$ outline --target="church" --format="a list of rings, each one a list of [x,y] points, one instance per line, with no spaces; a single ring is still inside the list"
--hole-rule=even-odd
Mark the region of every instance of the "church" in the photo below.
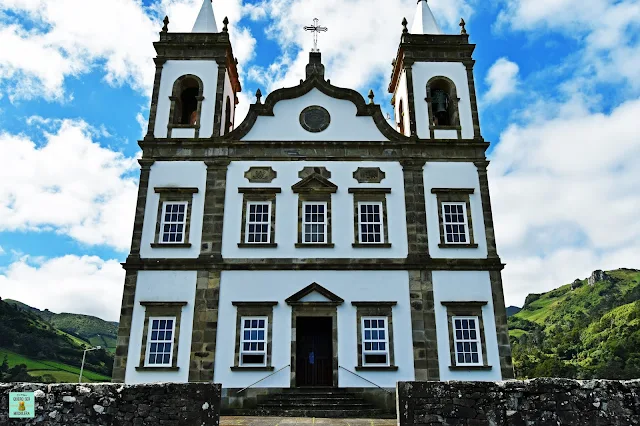
[[[496,247],[487,172],[487,142],[482,138],[474,80],[473,48],[462,20],[460,34],[443,34],[425,0],[420,0],[411,27],[406,19],[398,27],[399,44],[388,84],[394,116],[387,120],[372,91],[366,100],[358,91],[333,85],[317,48],[310,52],[305,77],[297,86],[279,89],[263,97],[259,89],[244,121],[235,118],[241,88],[226,17],[217,27],[211,0],[204,0],[191,33],[171,33],[167,17],[156,43],[155,74],[147,132],[139,144],[143,151],[131,250],[123,266],[126,271],[113,381],[127,383],[160,382],[215,382],[223,385],[223,406],[248,407],[259,396],[305,388],[346,390],[359,393],[392,392],[397,381],[500,380],[514,378],[501,276],[503,266]],[[323,31],[315,20],[312,30]]]

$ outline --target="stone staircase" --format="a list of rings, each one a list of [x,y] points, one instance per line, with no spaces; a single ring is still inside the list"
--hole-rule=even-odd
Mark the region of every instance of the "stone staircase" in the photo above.
[[[242,413],[244,415],[253,415],[283,417],[307,417],[330,418],[366,418],[371,419],[396,418],[395,412],[382,409],[343,388],[298,388],[285,390],[281,393],[258,396],[257,407],[250,412]]]

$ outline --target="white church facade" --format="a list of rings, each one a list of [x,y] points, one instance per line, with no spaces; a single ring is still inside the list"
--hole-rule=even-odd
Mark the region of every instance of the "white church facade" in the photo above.
[[[405,23],[389,84],[395,116],[390,124],[371,93],[368,102],[355,90],[336,87],[326,78],[320,52],[311,52],[305,78],[298,86],[276,90],[263,99],[259,92],[242,124],[235,120],[236,97],[241,88],[226,24],[218,31],[210,1],[205,0],[192,33],[169,33],[167,19],[156,46],[157,56],[148,132],[142,142],[141,172],[131,251],[125,263],[126,276],[113,380],[126,383],[215,381],[230,393],[247,388],[277,390],[302,387],[365,388],[394,388],[397,381],[454,380],[499,380],[513,377],[501,277],[502,264],[496,249],[487,176],[486,141],[481,137],[473,75],[473,49],[465,30],[459,35],[442,35],[426,2],[421,0],[410,32]]]

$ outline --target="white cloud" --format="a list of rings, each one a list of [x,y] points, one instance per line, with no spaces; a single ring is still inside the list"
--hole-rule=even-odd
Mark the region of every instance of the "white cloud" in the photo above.
[[[519,82],[519,66],[515,63],[504,57],[497,60],[490,68],[485,79],[489,89],[485,94],[483,100],[486,103],[496,103],[510,95],[516,93]]]
[[[4,247],[0,246],[0,255],[2,255],[6,254],[6,251],[2,248]]]
[[[637,120],[640,115],[640,99],[626,101],[609,114],[595,113],[573,106],[559,108],[557,118],[533,120],[524,125],[512,125],[503,132],[492,156],[490,178],[496,234],[499,251],[507,264],[504,274],[505,292],[508,303],[520,305],[528,292],[541,292],[589,275],[592,270],[640,266],[640,168],[640,143]]]
[[[80,120],[64,120],[57,122],[33,117],[29,122],[55,128],[53,133],[44,130],[44,140],[33,141],[26,136],[0,133],[0,218],[0,231],[54,230],[87,244],[106,244],[120,250],[126,250],[130,242],[137,189],[137,182],[129,174],[137,169],[136,160],[102,147],[92,139],[101,133]]]
[[[320,35],[319,46],[323,54],[323,62],[326,68],[326,76],[334,84],[346,87],[362,88],[378,78],[384,77],[384,81],[377,89],[386,93],[387,78],[391,70],[391,62],[395,57],[402,31],[401,20],[405,17],[412,22],[416,7],[415,0],[403,0],[392,2],[385,0],[356,0],[347,2],[340,0],[327,0],[320,2],[311,2],[303,0],[274,0],[258,4],[274,22],[266,29],[268,35],[284,49],[284,54],[268,67],[256,67],[249,71],[249,76],[253,76],[269,91],[282,87],[296,85],[304,75],[305,66],[308,61],[308,53],[313,44],[311,34],[304,32],[303,27],[312,23],[313,18],[321,17],[320,24],[328,27],[329,31]],[[473,13],[467,1],[434,0],[429,3],[441,26],[453,33],[459,32],[457,24],[461,16],[468,17]]]
[[[635,34],[640,28],[640,3],[635,0],[515,0],[504,2],[506,8],[500,13],[497,23],[498,28],[507,26],[516,30],[530,31],[533,36],[539,36],[540,30],[557,31],[569,37],[578,40],[585,48],[575,58],[580,61],[580,66],[576,67],[576,75],[592,77],[598,81],[613,82],[625,82],[635,90],[640,90],[640,39]]]
[[[165,13],[170,17],[170,32],[190,31],[201,4],[201,0],[163,0],[146,8],[140,0],[60,0],[53,2],[45,0],[0,0],[0,24],[4,24],[0,34],[0,94],[7,93],[11,100],[43,97],[48,100],[64,100],[66,95],[64,84],[68,77],[81,75],[99,67],[104,70],[105,82],[115,86],[126,84],[149,96],[153,82],[154,70],[152,59],[155,55],[152,43],[158,40],[158,34],[162,26],[161,20]],[[247,29],[232,27],[242,16],[241,0],[216,1],[215,8],[220,29],[225,15],[230,18],[230,36],[236,48],[235,54],[241,62],[251,58],[255,42]],[[9,19],[2,11],[10,11],[21,19]]]
[[[54,312],[67,312],[91,315],[112,321],[119,321],[119,316],[125,272],[117,260],[106,261],[95,256],[78,256],[68,255],[63,257],[48,259],[33,259],[25,256],[11,264],[0,272],[0,293],[3,298],[17,300],[42,310],[48,309]]]

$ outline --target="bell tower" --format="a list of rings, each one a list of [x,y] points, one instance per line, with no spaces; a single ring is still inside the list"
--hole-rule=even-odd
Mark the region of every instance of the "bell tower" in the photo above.
[[[410,32],[407,27],[408,23],[405,18],[402,23],[403,29],[400,45],[395,59],[392,64],[393,70],[388,91],[393,94],[392,103],[394,108],[396,129],[404,135],[419,139],[449,140],[454,139],[481,139],[473,72],[474,61],[471,57],[476,45],[469,43],[464,21],[460,21],[461,34],[455,35],[443,34],[426,0],[418,0],[416,12]]]
[[[224,135],[234,128],[235,108],[238,102],[237,93],[241,91],[237,68],[237,61],[234,56],[228,33],[228,18],[224,18],[222,31],[218,30],[211,0],[204,0],[191,32],[187,33],[169,33],[169,18],[165,17],[159,41],[153,43],[158,56],[154,59],[156,69],[146,140],[161,138],[189,139],[194,138],[210,138]]]

